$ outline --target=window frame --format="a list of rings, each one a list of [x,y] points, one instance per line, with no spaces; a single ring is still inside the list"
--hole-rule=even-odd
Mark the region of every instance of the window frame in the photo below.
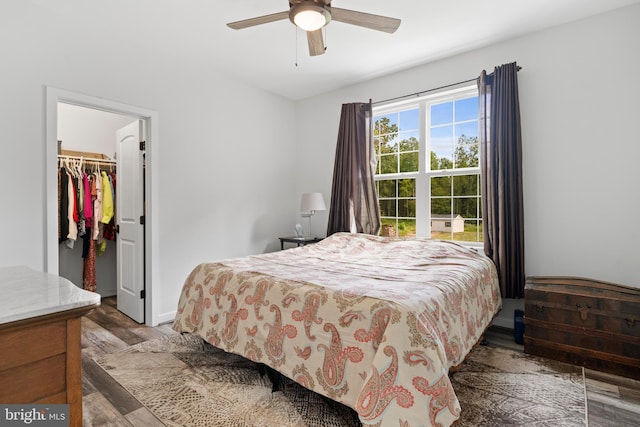
[[[431,237],[431,193],[430,178],[441,176],[458,176],[474,174],[481,175],[479,158],[478,167],[445,169],[432,171],[426,161],[430,157],[427,145],[427,135],[430,128],[430,116],[428,112],[431,105],[472,97],[478,97],[478,90],[475,84],[467,83],[458,87],[450,88],[441,91],[433,92],[406,100],[374,105],[373,110],[373,118],[391,113],[396,113],[403,110],[418,109],[419,119],[419,150],[418,171],[412,172],[402,172],[383,174],[375,174],[374,178],[376,182],[386,180],[415,179],[416,205],[415,217],[417,237]],[[481,247],[483,242],[451,240],[459,244],[475,247]],[[396,214],[396,233],[397,231],[397,211]],[[478,217],[483,222],[482,217]]]

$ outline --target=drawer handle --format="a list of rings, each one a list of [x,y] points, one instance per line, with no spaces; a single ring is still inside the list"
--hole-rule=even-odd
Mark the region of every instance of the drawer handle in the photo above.
[[[627,325],[631,328],[633,328],[635,325],[636,319],[634,318],[627,318],[626,321]]]
[[[537,303],[535,307],[535,310],[538,312],[542,312],[544,310],[544,306],[542,304],[538,303]]]
[[[592,307],[588,304],[584,304],[577,303],[576,306],[577,307],[580,314],[580,317],[582,321],[586,321],[587,319],[588,312],[591,308]]]

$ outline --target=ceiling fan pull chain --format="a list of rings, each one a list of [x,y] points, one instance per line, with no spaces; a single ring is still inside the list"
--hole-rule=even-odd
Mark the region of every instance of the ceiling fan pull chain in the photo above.
[[[328,31],[326,26],[323,28],[324,32],[324,49],[326,52],[327,48],[327,44],[328,46],[327,39],[327,31]]]
[[[295,35],[295,67],[298,67],[298,29],[295,25],[294,27]]]

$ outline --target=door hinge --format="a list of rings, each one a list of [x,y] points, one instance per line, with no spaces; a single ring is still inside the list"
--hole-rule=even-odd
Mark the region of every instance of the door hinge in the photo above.
[[[146,295],[145,290],[141,290],[140,293],[140,299],[145,299]]]
[[[144,225],[145,223],[145,216],[140,216],[140,225]]]
[[[146,149],[146,141],[140,141],[140,151],[145,151]]]

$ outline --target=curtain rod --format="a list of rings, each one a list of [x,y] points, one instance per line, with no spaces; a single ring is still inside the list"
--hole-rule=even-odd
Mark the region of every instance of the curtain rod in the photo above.
[[[425,90],[422,91],[396,97],[374,102],[372,104],[374,105],[402,99],[411,97],[415,96],[416,97],[432,92],[463,84],[472,82],[477,81],[478,77],[470,79],[442,86]],[[522,67],[517,65],[517,71],[520,71]]]

